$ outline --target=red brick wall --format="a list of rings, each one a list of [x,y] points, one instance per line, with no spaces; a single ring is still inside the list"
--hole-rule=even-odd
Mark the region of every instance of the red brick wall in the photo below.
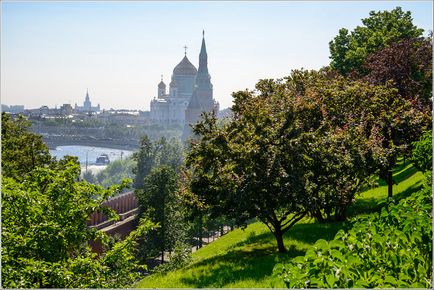
[[[131,191],[124,194],[114,197],[103,203],[103,205],[109,206],[113,209],[119,214],[121,214],[137,208],[138,205],[137,200],[133,191]],[[88,222],[88,226],[94,226],[103,222],[108,219],[100,212],[95,212],[90,215]]]

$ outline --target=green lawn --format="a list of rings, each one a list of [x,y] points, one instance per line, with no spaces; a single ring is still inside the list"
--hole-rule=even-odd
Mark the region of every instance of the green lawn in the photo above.
[[[289,252],[285,254],[277,253],[275,240],[265,225],[257,222],[250,224],[245,230],[237,229],[229,233],[192,254],[193,261],[189,266],[164,275],[158,274],[150,275],[134,286],[140,288],[164,288],[183,287],[202,288],[206,287],[245,288],[284,287],[284,285],[275,283],[271,275],[274,265],[279,261],[285,261],[294,257],[304,254],[308,248],[314,244],[317,239],[331,240],[339,229],[344,227],[344,223],[322,224],[316,223],[312,220],[304,219],[287,232],[284,237],[286,246]],[[420,187],[424,176],[410,165],[405,166],[400,164],[394,172],[395,180],[400,183],[394,186],[394,199],[399,199],[409,195]],[[350,210],[350,215],[365,214],[378,209],[378,205],[385,202],[387,195],[387,186],[383,184],[376,188],[367,190],[358,195],[355,203]]]

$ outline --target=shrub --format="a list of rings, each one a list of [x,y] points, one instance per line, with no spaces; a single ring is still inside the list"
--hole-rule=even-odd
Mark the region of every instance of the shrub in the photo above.
[[[273,270],[274,274],[284,281],[288,288],[346,288],[350,287],[365,288],[379,287],[383,288],[402,287],[432,288],[432,207],[431,186],[426,186],[425,188],[395,205],[384,207],[380,213],[374,215],[362,217],[355,221],[351,229],[347,232],[340,230],[332,241],[318,240],[313,247],[306,252],[305,256],[296,257],[287,265],[277,264]]]

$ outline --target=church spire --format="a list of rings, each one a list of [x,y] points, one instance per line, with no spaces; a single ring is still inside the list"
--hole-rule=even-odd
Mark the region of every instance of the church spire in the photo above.
[[[205,41],[204,34],[204,29],[203,31],[203,36],[201,48],[199,56],[199,60],[198,75],[208,76],[207,58],[207,54]]]
[[[203,57],[205,57],[207,60],[207,55],[205,42],[204,35],[204,29],[203,31],[203,36],[201,48],[200,54],[200,58]]]

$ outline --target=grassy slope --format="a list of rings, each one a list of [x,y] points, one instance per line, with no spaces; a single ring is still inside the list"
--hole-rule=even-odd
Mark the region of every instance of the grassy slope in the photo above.
[[[284,285],[274,284],[274,280],[271,276],[272,270],[277,261],[284,261],[303,254],[319,238],[328,240],[332,239],[338,230],[344,227],[344,223],[320,224],[304,219],[285,234],[285,245],[290,251],[286,254],[277,254],[274,238],[262,223],[252,223],[245,230],[237,229],[196,252],[192,254],[193,262],[189,266],[164,275],[157,274],[149,276],[138,283],[134,287],[145,288],[191,287],[195,288],[210,287],[247,288],[276,287],[284,287]],[[400,183],[394,186],[394,199],[399,199],[409,195],[420,187],[424,176],[410,165],[405,166],[401,164],[394,173],[395,180]],[[387,196],[387,186],[383,184],[379,187],[362,192],[350,210],[351,215],[367,213],[377,209]]]

